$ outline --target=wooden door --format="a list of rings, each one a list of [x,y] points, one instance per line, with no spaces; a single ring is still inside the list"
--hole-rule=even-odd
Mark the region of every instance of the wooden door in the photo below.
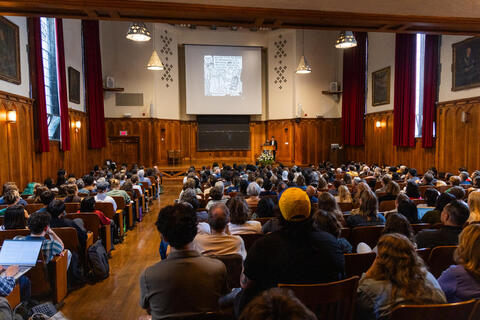
[[[129,165],[136,163],[138,164],[140,159],[139,154],[139,136],[110,136],[109,139],[110,158],[118,164],[125,163]]]

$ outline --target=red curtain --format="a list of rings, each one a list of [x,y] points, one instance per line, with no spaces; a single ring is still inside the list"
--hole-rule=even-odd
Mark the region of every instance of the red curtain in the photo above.
[[[422,148],[429,148],[434,146],[434,134],[433,129],[436,116],[436,106],[437,98],[438,78],[439,56],[439,41],[440,37],[437,35],[426,35],[425,42],[425,53],[424,76],[424,88],[423,111],[422,136]]]
[[[70,150],[70,136],[69,115],[67,93],[67,86],[66,77],[65,62],[64,43],[63,30],[63,26],[62,19],[56,19],[56,27],[57,49],[57,67],[58,79],[59,95],[60,113],[61,121],[60,125],[61,129],[61,150],[66,151]]]
[[[364,119],[366,102],[365,97],[366,73],[366,55],[367,33],[355,33],[357,44],[356,48],[344,49],[343,54],[343,86],[342,109],[342,136],[344,145],[356,146],[360,146],[364,144]]]
[[[84,65],[86,97],[86,103],[88,112],[89,124],[90,148],[98,149],[106,146],[104,110],[102,74],[101,57],[99,35],[99,22],[95,20],[82,20]]]
[[[40,18],[28,18],[28,24],[30,56],[30,68],[32,91],[32,96],[34,100],[35,148],[37,152],[49,152],[49,143],[48,126],[44,78],[44,73],[42,55]]]
[[[396,34],[395,61],[394,101],[394,145],[404,147],[415,147],[415,97],[416,39],[416,34]]]

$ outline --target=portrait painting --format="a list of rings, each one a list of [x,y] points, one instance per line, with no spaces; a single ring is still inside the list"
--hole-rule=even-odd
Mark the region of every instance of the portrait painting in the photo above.
[[[480,86],[480,37],[473,37],[452,45],[453,54],[452,71],[452,91],[457,91]]]
[[[390,103],[390,71],[391,69],[390,66],[377,71],[372,72],[372,106],[378,106],[388,104]]]
[[[20,63],[19,40],[19,27],[9,20],[1,16],[0,17],[0,79],[17,84],[21,83]]]
[[[72,67],[68,67],[68,83],[69,101],[78,104],[80,104],[80,72]]]

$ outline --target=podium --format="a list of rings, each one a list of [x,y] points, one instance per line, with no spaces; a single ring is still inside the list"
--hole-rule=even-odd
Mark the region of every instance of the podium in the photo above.
[[[272,154],[272,153],[275,149],[275,146],[269,145],[263,145],[262,147],[262,151],[263,153],[267,153]]]

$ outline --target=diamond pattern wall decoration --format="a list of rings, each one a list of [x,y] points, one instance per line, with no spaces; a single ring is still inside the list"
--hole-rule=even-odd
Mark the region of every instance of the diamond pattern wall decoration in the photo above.
[[[164,67],[163,74],[162,72],[161,80],[165,85],[166,88],[169,88],[174,80],[173,77],[173,67],[174,69],[173,61],[169,63],[169,59],[173,56],[172,44],[173,40],[171,36],[169,35],[167,30],[164,30],[163,34],[160,37],[161,46],[159,54],[160,54]]]
[[[274,52],[275,68],[274,66],[275,77],[273,80],[274,85],[279,89],[282,90],[285,86],[287,82],[287,76],[286,69],[287,71],[287,66],[282,59],[287,58],[287,40],[280,34],[274,43]]]

